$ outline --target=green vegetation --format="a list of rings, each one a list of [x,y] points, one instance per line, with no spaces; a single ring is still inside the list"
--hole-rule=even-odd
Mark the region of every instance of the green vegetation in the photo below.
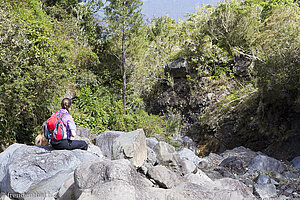
[[[117,58],[120,63],[122,74],[122,90],[123,108],[125,116],[126,114],[126,108],[127,78],[128,65],[126,61],[131,57],[133,57],[133,55],[130,56],[131,52],[128,51],[130,45],[134,44],[134,42],[131,42],[134,33],[136,33],[141,26],[142,22],[141,9],[142,2],[139,0],[108,0],[108,6],[105,7],[105,22],[107,25],[107,36],[110,37],[111,45],[111,54]]]
[[[60,100],[66,96],[72,97],[74,102],[72,113],[78,126],[86,126],[94,135],[106,130],[129,131],[143,127],[147,135],[161,134],[167,141],[171,135],[179,134],[184,118],[179,111],[173,113],[171,108],[160,116],[147,113],[144,101],[150,101],[149,106],[155,106],[155,100],[163,91],[158,84],[161,79],[172,80],[164,74],[165,64],[180,57],[187,59],[191,69],[187,78],[193,95],[204,92],[227,91],[226,96],[219,97],[219,104],[205,111],[212,113],[223,107],[229,110],[243,102],[255,92],[260,100],[259,112],[263,113],[268,104],[282,103],[290,95],[289,105],[298,105],[300,82],[299,51],[300,43],[299,32],[299,4],[291,0],[229,0],[215,7],[210,5],[199,8],[185,20],[177,22],[168,17],[155,18],[148,24],[142,23],[141,0],[110,0],[105,8],[101,1],[93,0],[29,0],[25,1],[11,0],[0,0],[0,140],[3,146],[16,142],[32,143],[34,138],[41,130],[42,123],[55,111],[59,108]],[[248,71],[249,76],[245,79],[234,74],[235,57],[242,55],[251,60],[252,64]],[[103,19],[93,17],[101,8],[106,11]],[[200,119],[210,116],[207,120],[214,118],[206,112]],[[208,85],[202,81],[208,79]]]

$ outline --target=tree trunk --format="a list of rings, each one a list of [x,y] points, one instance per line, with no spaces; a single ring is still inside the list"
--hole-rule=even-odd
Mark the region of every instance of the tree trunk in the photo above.
[[[125,53],[125,30],[123,27],[122,34],[122,65],[123,81],[123,89],[122,94],[123,100],[123,104],[124,116],[126,113],[126,73],[125,58],[126,60]]]

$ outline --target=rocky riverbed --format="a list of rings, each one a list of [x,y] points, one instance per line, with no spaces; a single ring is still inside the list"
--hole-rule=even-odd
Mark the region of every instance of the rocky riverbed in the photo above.
[[[142,129],[127,133],[114,131],[107,131],[96,137],[89,135],[87,128],[79,131],[81,138],[90,143],[88,151],[76,150],[71,151],[63,150],[54,150],[47,146],[30,146],[22,144],[14,144],[0,154],[0,189],[3,199],[59,199],[79,199],[90,200],[94,199],[117,200],[165,200],[215,200],[220,199],[224,200],[261,199],[300,199],[300,157],[296,157],[292,162],[283,162],[243,147],[238,147],[219,154],[212,153],[206,157],[198,157],[190,148],[183,148],[177,152],[173,146],[164,142],[160,142],[153,138],[146,138]]]

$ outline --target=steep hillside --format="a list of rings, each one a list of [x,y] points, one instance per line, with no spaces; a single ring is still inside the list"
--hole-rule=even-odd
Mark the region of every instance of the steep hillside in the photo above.
[[[182,120],[181,128],[181,134],[189,136],[197,142],[203,155],[213,152],[221,152],[242,145],[258,151],[262,151],[279,159],[291,159],[300,154],[299,144],[299,135],[300,131],[299,122],[299,80],[300,76],[299,59],[299,6],[291,1],[233,1],[214,7],[209,6],[200,10],[182,24],[186,31],[181,46],[182,50],[178,53],[179,59],[173,61],[166,65],[165,72],[169,77],[157,82],[152,91],[144,98],[149,112],[157,113],[179,113]]]

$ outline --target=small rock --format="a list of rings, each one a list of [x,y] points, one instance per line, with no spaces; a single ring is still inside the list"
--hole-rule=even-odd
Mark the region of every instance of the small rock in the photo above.
[[[289,189],[285,190],[286,193],[291,194],[295,191],[294,190],[293,188],[287,188]]]
[[[200,158],[200,161],[199,166],[203,166],[200,168],[204,167],[202,168],[213,167],[218,166],[224,159],[223,157],[219,155],[214,153],[210,153],[209,156],[203,157],[205,158]]]
[[[277,186],[278,184],[279,186],[279,183],[273,179],[271,179],[271,183]]]
[[[179,162],[180,166],[180,170],[182,173],[184,175],[192,173],[196,173],[197,172],[197,168],[195,164],[192,161],[184,159],[181,159]]]
[[[89,144],[87,151],[88,151],[95,154],[96,155],[101,158],[104,157],[100,148],[100,147],[97,146],[93,144]]]
[[[289,200],[290,198],[286,196],[282,195],[279,195],[279,197],[275,199],[278,200]],[[274,198],[273,197],[273,199],[274,199]]]
[[[208,168],[209,165],[207,161],[203,160],[201,160],[198,165],[199,168],[202,169]]]
[[[275,185],[271,184],[263,184],[265,185],[260,184],[256,184],[254,187],[254,194],[255,194],[261,198],[264,199],[268,199],[277,197],[276,190],[276,189]]]
[[[294,199],[295,198],[299,198],[299,194],[297,192],[293,192]]]
[[[271,183],[271,180],[269,176],[262,174],[261,174],[256,178],[255,182],[258,184],[261,184],[262,185]]]
[[[285,182],[286,180],[286,176],[285,178],[282,174],[278,173],[273,173],[273,175],[272,175],[275,181],[276,180],[278,182]]]
[[[222,171],[219,173],[224,177],[230,178],[234,178],[234,175],[230,172],[226,170]]]
[[[153,179],[154,179],[159,186],[166,189],[171,188],[183,181],[182,180],[176,173],[171,171],[164,166],[158,165],[148,170],[148,175]]]
[[[285,173],[284,171],[283,176],[289,179],[298,179],[299,178],[299,174],[298,173],[294,173],[289,171],[286,172]]]
[[[245,172],[245,171],[242,160],[239,157],[235,156],[231,156],[227,158],[221,162],[220,166],[230,169],[233,172],[235,172],[239,174],[244,174]]]
[[[299,171],[300,169],[300,156],[296,157],[290,162],[293,164],[294,168],[298,169]]]
[[[197,145],[190,137],[186,136],[182,137],[179,141],[181,146],[182,146],[191,150],[196,154],[200,153],[200,151],[197,147]]]
[[[74,186],[74,177],[72,177],[66,181],[61,187],[58,193],[58,196],[59,200],[64,200],[75,199]]]
[[[214,93],[208,93],[207,96],[207,101],[211,101],[214,95]]]
[[[156,155],[154,151],[154,150],[149,147],[147,147],[147,158],[146,162],[152,165],[156,165],[158,162],[157,157],[156,159]]]
[[[198,156],[196,156],[194,152],[189,149],[185,148],[181,149],[178,153],[180,156],[180,158],[189,160],[193,162],[196,166],[198,166],[201,160]]]
[[[0,195],[0,199],[3,200],[10,200],[12,199],[8,197],[5,193],[1,193]]]
[[[280,188],[283,190],[287,189],[286,188],[285,184],[284,186],[283,184]]]
[[[154,147],[158,142],[158,140],[156,138],[152,137],[148,138],[146,138],[146,143],[147,147],[148,147],[152,149],[154,148]]]

